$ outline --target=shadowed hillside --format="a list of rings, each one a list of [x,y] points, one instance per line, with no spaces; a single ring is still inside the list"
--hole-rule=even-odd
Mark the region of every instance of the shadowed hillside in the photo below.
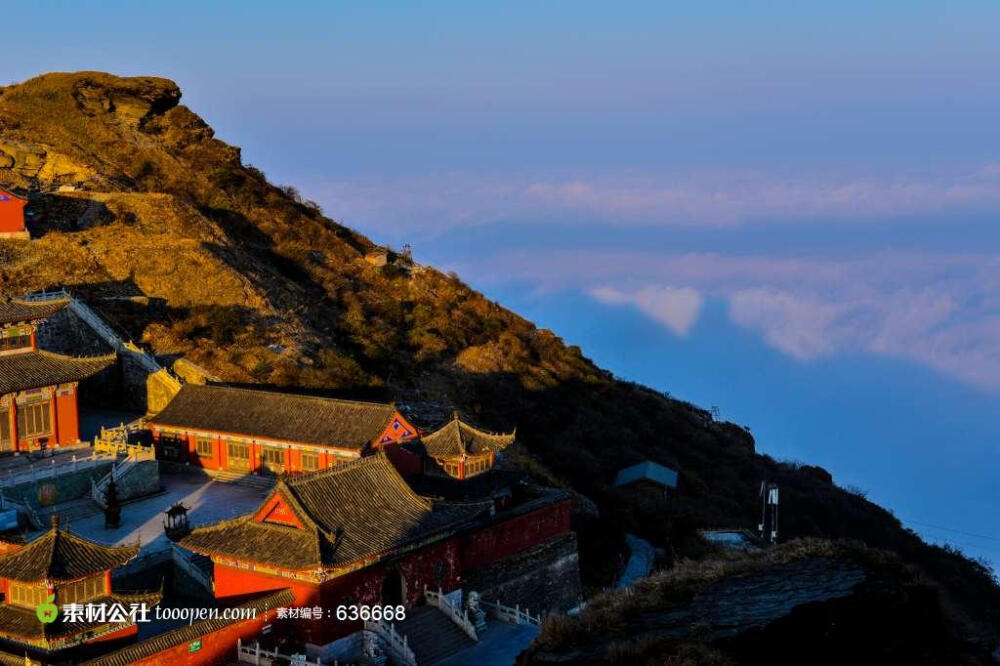
[[[357,395],[395,397],[425,426],[445,417],[455,404],[486,428],[519,428],[515,461],[546,481],[577,490],[577,523],[581,536],[584,573],[591,589],[610,583],[616,572],[623,530],[633,531],[666,548],[668,558],[699,555],[705,547],[695,536],[696,527],[754,527],[758,485],[764,477],[782,484],[785,535],[860,539],[921,567],[947,590],[951,613],[969,619],[968,632],[982,637],[1000,632],[1000,591],[985,568],[950,551],[924,544],[887,511],[835,486],[825,470],[781,464],[755,453],[753,439],[744,428],[714,421],[708,412],[643,387],[616,380],[562,340],[473,291],[455,276],[412,263],[406,255],[380,251],[370,240],[328,218],[293,189],[270,184],[259,170],[242,163],[239,149],[217,140],[209,126],[180,102],[181,92],[175,83],[157,78],[121,78],[99,73],[50,74],[0,90],[0,184],[33,191],[30,226],[36,241],[0,243],[0,291],[9,294],[67,285],[125,331],[166,358],[190,358],[225,380]],[[680,469],[680,491],[671,503],[625,495],[609,487],[617,468],[649,458]]]

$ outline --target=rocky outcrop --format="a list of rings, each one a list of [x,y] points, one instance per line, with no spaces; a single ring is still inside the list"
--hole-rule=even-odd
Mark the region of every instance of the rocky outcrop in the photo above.
[[[0,139],[0,183],[5,183],[9,186],[28,188],[42,182],[54,185],[74,185],[83,183],[95,177],[95,173],[93,169],[71,158],[40,145]]]
[[[8,170],[16,175],[30,178],[38,175],[45,163],[46,155],[45,150],[38,146],[12,141],[0,139],[0,170]]]
[[[812,541],[775,552],[755,554],[742,561],[682,566],[677,573],[650,580],[634,589],[600,597],[577,618],[555,618],[546,625],[538,641],[519,660],[519,665],[632,663],[795,664],[897,663],[918,664],[988,664],[988,648],[960,637],[937,588],[884,554]],[[714,661],[684,661],[679,658],[694,647],[699,655],[712,655]]]
[[[83,72],[74,75],[72,95],[80,109],[88,116],[112,116],[115,120],[137,127],[152,115],[163,113],[177,105],[181,97],[180,88],[172,81],[166,79],[151,77],[135,77],[127,78],[111,77],[102,73]]]

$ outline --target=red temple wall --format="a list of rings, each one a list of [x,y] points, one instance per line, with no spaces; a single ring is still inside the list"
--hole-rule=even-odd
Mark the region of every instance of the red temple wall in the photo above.
[[[197,452],[196,441],[200,436],[192,434],[180,436],[186,454],[183,462],[189,462],[191,465],[213,470],[226,469],[228,465],[227,444],[226,440],[232,437],[240,439],[250,439],[242,436],[214,433],[209,438],[213,443],[213,455],[202,457]],[[284,463],[287,472],[301,472],[301,450],[286,448]],[[318,467],[322,469],[350,459],[346,456],[324,451],[318,451]],[[262,470],[261,451],[267,445],[257,444],[250,444],[250,473]],[[161,432],[155,425],[151,427],[154,437],[154,445],[158,459],[164,459],[162,448],[160,442]]]
[[[477,568],[499,560],[556,536],[571,532],[569,499],[544,507],[490,526],[482,530],[461,536],[461,565],[463,570]]]
[[[74,387],[68,395],[59,395],[57,390],[56,403],[56,427],[58,435],[57,442],[62,444],[79,442],[79,419],[77,401],[77,392]]]
[[[271,592],[287,588],[291,590],[295,598],[295,603],[302,605],[314,605],[319,597],[319,584],[263,573],[216,563],[214,563],[214,594],[217,599],[231,599],[266,592]]]
[[[383,447],[388,458],[400,474],[413,474],[415,475],[423,473],[423,457],[419,454],[406,450],[399,444],[391,444]]]
[[[10,201],[0,201],[0,233],[5,233],[20,232],[25,230],[24,211],[26,201],[6,194],[0,191],[5,196],[9,196]]]
[[[218,599],[239,597],[247,595],[290,588],[294,596],[296,606],[321,606],[326,616],[323,621],[295,620],[293,627],[297,637],[322,645],[359,629],[361,622],[342,622],[335,619],[336,606],[345,604],[368,605],[382,605],[383,582],[395,570],[402,576],[406,606],[411,607],[417,603],[423,594],[425,585],[431,589],[453,590],[461,586],[460,569],[459,539],[452,538],[409,553],[389,564],[382,563],[352,572],[319,585],[219,564],[215,564],[215,595]]]
[[[79,412],[77,404],[77,391],[75,387],[71,395],[59,396],[57,388],[53,386],[45,388],[52,390],[52,395],[49,399],[50,409],[51,433],[44,437],[37,437],[29,439],[24,438],[17,428],[17,411],[19,407],[14,394],[11,394],[9,409],[10,429],[15,451],[38,450],[37,440],[46,438],[48,447],[75,443],[79,441]]]

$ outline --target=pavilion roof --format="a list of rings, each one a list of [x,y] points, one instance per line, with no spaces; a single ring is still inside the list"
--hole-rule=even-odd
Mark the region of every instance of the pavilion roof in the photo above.
[[[466,455],[477,455],[505,449],[515,441],[515,433],[500,434],[481,430],[462,421],[456,413],[451,421],[434,432],[427,435],[422,436],[421,441],[426,452],[433,457],[438,457]]]
[[[125,546],[106,546],[75,535],[55,525],[48,531],[23,547],[0,558],[0,577],[22,582],[51,581],[71,581],[121,566],[136,556],[139,551],[139,545]]]
[[[94,375],[112,365],[116,358],[114,354],[96,357],[73,357],[40,350],[0,355],[0,394],[55,385],[62,383],[80,381]]]
[[[187,384],[160,413],[150,419],[151,423],[167,427],[200,430],[360,450],[379,437],[389,425],[397,412],[392,404],[363,402],[230,387]]]
[[[33,321],[46,318],[58,312],[70,302],[68,298],[46,301],[28,301],[17,299],[6,299],[0,298],[0,324],[12,324]]]
[[[411,543],[449,532],[489,508],[490,503],[434,503],[416,494],[402,478],[382,451],[374,455],[324,470],[285,478],[280,481],[261,507],[279,495],[302,525],[303,529],[257,521],[253,514],[207,527],[197,528],[180,542],[183,547],[209,555],[218,554],[241,560],[260,562],[288,569],[302,569],[339,566],[387,553]]]

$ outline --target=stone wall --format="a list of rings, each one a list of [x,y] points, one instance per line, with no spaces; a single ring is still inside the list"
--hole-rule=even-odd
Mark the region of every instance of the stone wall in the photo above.
[[[32,482],[23,483],[9,487],[3,487],[4,495],[16,501],[25,502],[36,508],[62,502],[89,497],[91,490],[91,481],[101,478],[111,470],[111,463],[107,462]]]
[[[72,356],[97,356],[110,354],[115,350],[95,333],[89,326],[67,307],[39,323],[37,331],[38,346],[42,349]]]
[[[180,390],[180,383],[165,370],[146,375],[146,388],[145,409],[151,413],[157,413],[166,407],[166,406]]]
[[[118,496],[122,501],[146,496],[161,491],[158,462],[154,460],[138,462],[116,481]]]
[[[186,382],[191,384],[204,385],[212,382],[216,382],[220,381],[205,368],[186,359],[180,358],[173,363],[172,369],[175,374]]]
[[[466,591],[478,591],[485,600],[500,602],[509,606],[519,605],[533,614],[544,614],[550,611],[565,611],[578,605],[582,599],[578,554],[575,534],[571,533],[553,539],[484,567],[463,572],[463,584]]]

